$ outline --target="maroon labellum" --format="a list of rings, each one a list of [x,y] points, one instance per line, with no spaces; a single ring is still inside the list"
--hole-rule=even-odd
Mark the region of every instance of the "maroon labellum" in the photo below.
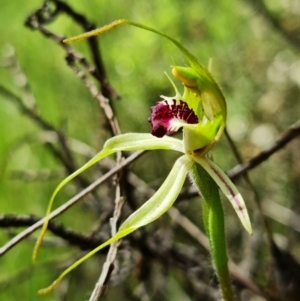
[[[186,103],[181,100],[177,101],[174,99],[169,101],[166,100],[158,102],[156,105],[151,107],[151,115],[148,120],[150,122],[152,129],[151,133],[155,136],[160,138],[165,135],[171,135],[175,133],[185,124],[198,124],[198,118],[192,109],[190,109]]]

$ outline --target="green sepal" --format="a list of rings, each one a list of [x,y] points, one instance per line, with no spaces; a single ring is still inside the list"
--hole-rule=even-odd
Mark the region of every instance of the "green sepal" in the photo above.
[[[252,234],[252,228],[250,220],[246,206],[242,196],[239,192],[236,187],[224,172],[212,161],[206,157],[197,156],[197,153],[192,159],[202,166],[215,182],[228,199],[232,205],[240,220],[242,224],[249,234]]]

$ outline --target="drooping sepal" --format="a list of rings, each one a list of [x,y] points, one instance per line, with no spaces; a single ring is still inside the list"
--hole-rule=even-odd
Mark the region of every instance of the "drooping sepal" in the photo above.
[[[200,164],[213,179],[231,203],[239,218],[242,224],[249,234],[252,234],[252,228],[250,220],[246,206],[242,196],[239,192],[236,187],[228,177],[216,164],[206,157],[203,157],[195,155],[194,154],[193,159],[199,164]]]

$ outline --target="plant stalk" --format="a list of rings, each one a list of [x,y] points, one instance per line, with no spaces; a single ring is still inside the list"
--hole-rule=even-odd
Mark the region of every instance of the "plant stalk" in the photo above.
[[[224,301],[234,301],[234,297],[228,268],[228,260],[226,248],[225,226],[224,221],[224,214],[221,202],[217,184],[199,164],[195,163],[190,174],[193,182],[203,197],[203,215],[204,225],[210,244],[210,250],[213,263],[218,279],[223,298]]]

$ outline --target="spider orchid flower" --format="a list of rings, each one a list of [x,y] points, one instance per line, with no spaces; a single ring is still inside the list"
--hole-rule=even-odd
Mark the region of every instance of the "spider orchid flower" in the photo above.
[[[104,158],[119,151],[156,150],[172,150],[182,154],[175,162],[173,167],[164,182],[152,197],[126,219],[114,236],[73,264],[70,268],[63,272],[51,286],[39,292],[46,293],[56,287],[62,278],[74,268],[98,251],[157,219],[171,207],[177,198],[188,174],[195,164],[200,164],[216,183],[231,203],[245,229],[251,234],[252,230],[248,213],[243,198],[235,186],[222,170],[209,158],[209,153],[219,140],[225,128],[226,116],[226,105],[223,93],[209,71],[198,62],[196,58],[185,49],[181,44],[169,37],[148,27],[125,20],[121,20],[110,24],[110,28],[105,27],[95,32],[85,34],[78,39],[104,32],[117,25],[126,23],[152,31],[169,39],[178,47],[188,60],[190,67],[184,67],[174,66],[172,70],[174,77],[181,81],[184,87],[182,96],[174,84],[170,79],[175,91],[175,96],[171,97],[161,96],[161,101],[151,108],[151,115],[149,119],[152,129],[152,133],[129,133],[116,136],[107,140],[100,152],[86,164],[61,182],[52,195],[46,216],[49,216],[54,198],[60,189],[73,178]],[[34,252],[34,259],[36,258],[37,252],[47,227],[46,221]],[[184,139],[169,137],[182,129]],[[65,42],[69,42],[79,38],[74,37]]]

